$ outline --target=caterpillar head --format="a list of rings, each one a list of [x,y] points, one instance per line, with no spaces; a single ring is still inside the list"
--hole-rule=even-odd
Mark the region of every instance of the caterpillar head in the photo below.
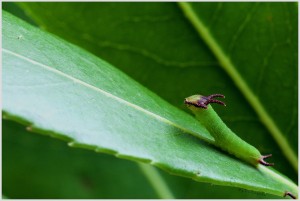
[[[207,109],[208,104],[213,103],[221,104],[221,105],[225,106],[227,105],[223,102],[212,98],[218,97],[225,98],[225,96],[221,94],[213,94],[208,96],[197,95],[193,95],[189,97],[185,98],[184,102],[187,106],[191,106],[192,105],[199,108]]]

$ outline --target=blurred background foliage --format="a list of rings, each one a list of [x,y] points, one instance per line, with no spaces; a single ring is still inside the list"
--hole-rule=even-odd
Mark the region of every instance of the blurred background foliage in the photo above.
[[[81,47],[106,60],[172,104],[184,110],[183,98],[196,93],[208,94],[213,93],[222,93],[226,95],[227,109],[217,111],[228,126],[249,143],[254,145],[263,153],[272,153],[277,169],[297,183],[298,176],[266,128],[260,121],[253,109],[231,79],[219,65],[218,61],[185,18],[176,3],[6,3],[2,3],[3,9],[34,25],[53,33]],[[256,94],[266,105],[267,109],[283,131],[293,150],[298,154],[297,125],[297,103],[298,99],[297,76],[298,34],[297,7],[295,3],[200,3],[193,4],[229,56],[239,68],[240,72]],[[151,186],[135,163],[105,155],[67,147],[63,142],[27,132],[21,125],[3,120],[3,193],[10,198],[158,198]],[[158,170],[170,187],[176,198],[275,198],[271,196],[239,189],[195,182],[191,180],[170,175]],[[284,111],[279,105],[285,105]]]

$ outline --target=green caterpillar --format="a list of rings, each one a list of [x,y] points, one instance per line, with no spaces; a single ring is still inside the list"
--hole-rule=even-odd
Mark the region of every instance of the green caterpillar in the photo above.
[[[209,103],[217,103],[226,106],[222,101],[217,100],[212,98],[219,97],[225,98],[225,96],[221,94],[214,94],[209,96],[195,95],[186,98],[184,102],[195,115],[202,125],[204,125],[206,128],[215,139],[214,145],[234,155],[238,158],[251,164],[257,166],[259,163],[266,166],[272,166],[275,164],[265,162],[264,159],[272,156],[272,154],[267,155],[263,156],[257,149],[243,140],[230,130],[213,109]]]

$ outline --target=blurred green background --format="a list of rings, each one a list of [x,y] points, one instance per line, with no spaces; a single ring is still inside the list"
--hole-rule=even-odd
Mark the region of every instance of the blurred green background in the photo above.
[[[19,4],[3,2],[3,9],[30,23],[82,47],[111,63],[174,105],[184,110],[183,98],[200,91],[205,94],[223,91],[226,95],[226,103],[235,103],[234,107],[218,111],[226,123],[244,139],[258,148],[263,153],[273,153],[276,168],[297,183],[298,176],[270,134],[229,76],[220,67],[216,59],[209,49],[185,20],[177,5],[173,3],[124,4],[112,3],[58,3],[23,3]],[[68,147],[66,143],[48,137],[27,132],[23,125],[3,120],[3,146],[2,173],[3,195],[12,198],[159,198],[155,191],[135,162],[128,161],[108,155]],[[274,102],[267,108],[285,134],[296,154],[298,149],[297,131],[297,104],[298,100],[297,73],[297,26],[297,6],[293,4],[265,3],[242,3],[233,5],[224,3],[198,3],[198,7],[204,20],[209,23],[216,37],[221,39],[222,46],[234,60],[235,64],[242,67],[239,71],[246,75],[245,78],[262,101],[269,102],[274,96],[283,98],[278,102],[288,108],[282,112]],[[176,198],[277,198],[277,197],[240,189],[195,182],[189,179],[173,176],[158,170],[169,186]],[[261,74],[262,64],[267,70]],[[282,75],[289,76],[287,81]],[[284,83],[283,87],[276,84]]]

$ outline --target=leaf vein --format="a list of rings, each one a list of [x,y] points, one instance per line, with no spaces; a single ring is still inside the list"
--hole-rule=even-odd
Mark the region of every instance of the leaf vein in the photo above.
[[[141,55],[147,58],[152,60],[157,63],[166,66],[173,67],[171,66],[183,68],[188,67],[205,66],[210,67],[208,66],[218,65],[218,63],[216,62],[209,62],[201,61],[203,62],[195,61],[189,61],[185,62],[177,61],[170,61],[166,59],[162,58],[156,54],[153,53],[145,49],[139,48],[124,44],[116,43],[109,41],[101,41],[95,40],[94,36],[86,33],[82,35],[82,39],[83,38],[88,41],[91,42],[101,48],[111,48],[120,51],[125,51],[130,52]]]
[[[10,54],[24,60],[41,67],[49,71],[69,79],[73,81],[86,87],[101,93],[126,105],[140,111],[161,121],[168,124],[173,126],[185,132],[189,133],[193,133],[192,131],[188,130],[165,118],[143,108],[135,104],[129,102],[110,93],[85,82],[76,78],[66,74],[56,69],[41,63],[33,60],[24,56],[13,52],[2,47],[2,51],[6,53]]]
[[[250,12],[247,15],[244,20],[241,24],[232,38],[231,42],[228,44],[230,44],[229,47],[229,51],[228,56],[232,55],[232,53],[234,49],[236,46],[237,39],[239,38],[251,20],[256,10],[258,5],[260,4],[258,3],[256,3],[252,8]]]

